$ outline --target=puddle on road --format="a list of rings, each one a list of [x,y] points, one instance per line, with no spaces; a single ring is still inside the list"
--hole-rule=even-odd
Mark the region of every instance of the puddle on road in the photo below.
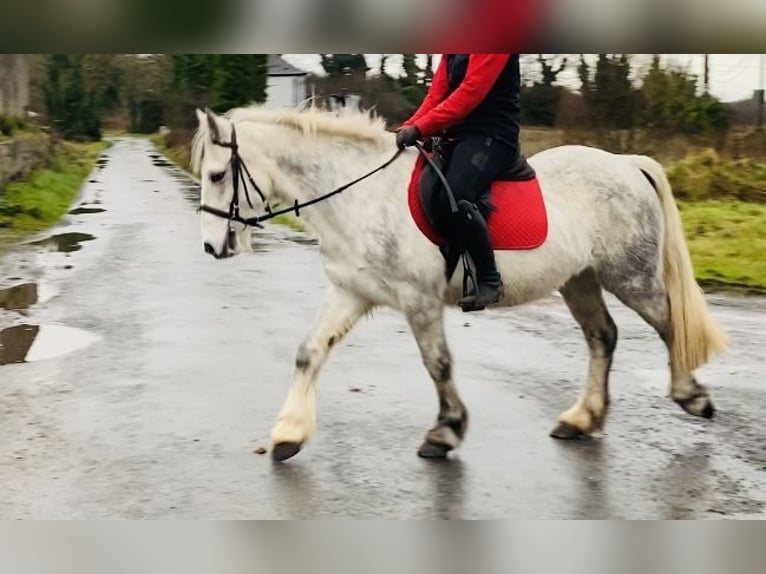
[[[294,243],[305,245],[318,245],[318,239],[308,236],[304,236],[292,235],[288,237],[287,236],[287,240]]]
[[[0,365],[40,361],[64,355],[84,348],[98,341],[100,337],[84,330],[60,325],[37,325],[23,324],[0,330]]]
[[[30,245],[38,246],[47,248],[52,251],[68,253],[80,250],[82,248],[81,243],[87,241],[94,240],[95,236],[86,233],[72,232],[55,235],[29,244]]]
[[[176,165],[168,161],[158,154],[153,153],[148,155],[151,158],[153,165],[160,167],[167,168],[171,179],[178,183],[185,198],[196,206],[199,204],[201,187],[195,180],[186,173],[178,168]],[[159,190],[154,190],[154,192],[159,192]]]
[[[71,215],[89,214],[100,213],[107,211],[102,208],[79,207],[69,211],[70,216]]]
[[[0,308],[9,311],[15,311],[24,315],[33,305],[45,303],[54,298],[59,292],[55,286],[46,283],[40,284],[32,282],[27,282],[0,289]]]
[[[156,157],[158,158],[152,158],[152,161],[153,165],[160,167],[176,167],[172,163],[160,157]]]
[[[196,185],[186,186],[182,187],[182,192],[185,198],[186,199],[196,206],[198,206],[200,199],[200,186]]]
[[[22,311],[28,309],[38,301],[38,291],[36,283],[24,283],[0,290],[0,308],[11,311]]]

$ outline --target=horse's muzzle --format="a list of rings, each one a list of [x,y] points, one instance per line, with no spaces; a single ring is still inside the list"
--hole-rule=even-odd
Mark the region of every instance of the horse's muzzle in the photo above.
[[[214,258],[219,259],[227,258],[229,255],[227,247],[228,246],[224,246],[223,251],[220,253],[217,252],[213,246],[209,243],[205,242],[204,245],[204,249],[205,253],[213,256]]]

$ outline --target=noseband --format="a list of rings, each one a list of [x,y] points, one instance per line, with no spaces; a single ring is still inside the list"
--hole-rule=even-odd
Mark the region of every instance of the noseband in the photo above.
[[[214,139],[212,144],[232,150],[229,164],[231,164],[234,191],[228,212],[202,204],[197,210],[228,220],[230,232],[232,222],[240,223],[246,226],[263,227],[260,223],[288,213],[294,213],[296,217],[300,217],[300,209],[318,203],[340,193],[386,168],[400,156],[402,150],[398,149],[394,155],[383,164],[364,175],[332,191],[308,201],[301,203],[296,199],[291,207],[276,211],[271,209],[262,191],[253,179],[246,165],[239,154],[235,128],[232,123],[231,142],[224,142]],[[254,209],[248,190],[247,181],[263,201],[266,210],[265,214],[249,218],[245,218],[240,215],[239,190],[240,181],[248,204],[250,208]]]

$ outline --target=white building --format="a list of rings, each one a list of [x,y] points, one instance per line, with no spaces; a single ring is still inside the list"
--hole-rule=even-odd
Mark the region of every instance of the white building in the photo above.
[[[293,108],[299,105],[307,98],[306,89],[306,77],[308,73],[288,63],[278,54],[269,54],[268,59],[267,88],[267,95],[265,106],[269,108]]]

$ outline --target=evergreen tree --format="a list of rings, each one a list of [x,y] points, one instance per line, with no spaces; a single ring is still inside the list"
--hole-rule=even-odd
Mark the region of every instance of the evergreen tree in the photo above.
[[[215,79],[217,54],[178,54],[172,56],[173,70],[173,86],[186,100],[195,105],[203,105],[210,102]]]
[[[399,79],[402,86],[416,86],[419,82],[419,78],[420,70],[416,62],[416,58],[415,54],[402,54],[403,58],[402,63],[402,68],[405,75]]]
[[[336,77],[354,75],[364,75],[369,71],[364,54],[320,54],[322,67],[327,75],[331,77]]]
[[[215,78],[213,94],[211,104],[216,111],[223,112],[235,107],[246,105],[255,102],[263,102],[266,97],[266,86],[267,56],[263,54],[245,54],[241,55],[220,55],[215,69]]]
[[[389,56],[388,54],[382,54],[379,67],[379,71],[378,73],[381,78],[389,78],[389,76],[386,69]]]
[[[554,85],[559,74],[565,69],[567,62],[566,57],[562,60],[558,67],[554,67],[550,60],[545,58],[540,54],[537,60],[541,67],[541,81],[536,81],[530,86],[522,87],[521,98],[522,121],[529,124],[553,126],[556,122],[560,98],[563,92],[563,87]]]
[[[641,118],[644,125],[666,132],[679,132],[693,134],[705,134],[709,135],[725,130],[728,125],[728,114],[724,104],[709,94],[698,94],[698,78],[680,70],[661,68],[659,56],[654,56],[649,70],[643,79],[641,91]]]
[[[643,84],[641,90],[641,109],[641,117],[643,125],[650,127],[657,127],[666,125],[665,108],[664,110],[668,89],[667,74],[662,70],[659,55],[655,54],[648,72],[643,79]]]
[[[434,73],[433,64],[433,54],[426,54],[426,63],[424,71],[424,82],[426,87],[430,87],[433,79]]]
[[[582,57],[578,70],[582,84],[581,89],[591,122],[591,127],[599,131],[605,131],[617,129],[630,129],[636,125],[637,101],[635,90],[630,79],[630,61],[626,54],[618,55],[599,54],[594,73],[592,79],[589,66]]]
[[[46,58],[46,76],[43,88],[47,114],[56,129],[67,139],[82,140],[100,140],[100,121],[96,95],[85,89],[82,72],[82,56],[71,56],[60,54],[52,54]]]
[[[426,88],[422,80],[422,70],[418,67],[415,54],[402,54],[402,67],[405,75],[399,78],[400,93],[414,106],[418,106],[424,98],[426,93]]]
[[[98,110],[100,114],[115,112],[120,107],[122,91],[126,84],[123,67],[121,65],[121,56],[114,54],[89,54],[82,57],[82,73],[86,91],[92,93]]]

